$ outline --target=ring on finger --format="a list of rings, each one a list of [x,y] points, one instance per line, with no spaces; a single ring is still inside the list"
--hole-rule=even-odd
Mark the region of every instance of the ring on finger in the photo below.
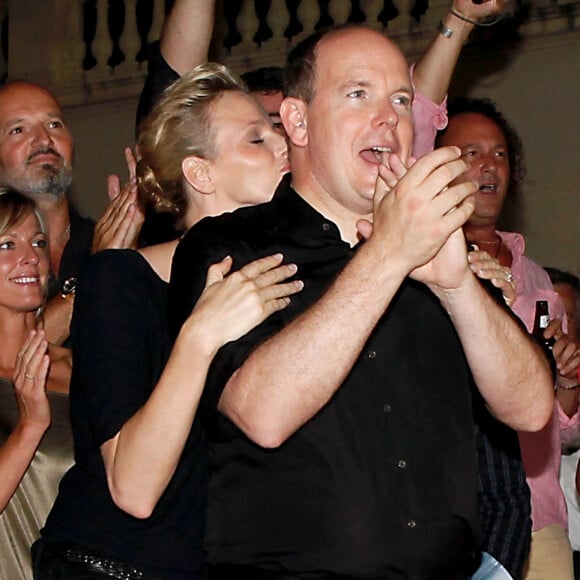
[[[507,282],[512,283],[514,281],[514,277],[512,273],[513,272],[508,272],[506,276],[506,278]]]
[[[37,377],[33,376],[30,375],[26,373],[24,375],[26,379],[31,380],[33,380]]]

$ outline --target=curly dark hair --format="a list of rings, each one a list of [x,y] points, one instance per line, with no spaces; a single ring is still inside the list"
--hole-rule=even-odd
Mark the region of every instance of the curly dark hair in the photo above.
[[[483,98],[471,98],[463,97],[454,100],[448,104],[448,116],[449,120],[458,115],[468,113],[478,113],[488,118],[498,126],[504,135],[507,143],[510,172],[510,179],[508,185],[508,192],[512,195],[518,194],[522,183],[526,175],[526,170],[523,146],[521,139],[515,129],[506,119],[492,100]],[[446,133],[446,128],[438,132],[436,143],[438,145],[441,137]]]
[[[283,85],[284,69],[280,67],[272,67],[262,67],[248,71],[241,75],[241,78],[245,83],[249,91],[270,94],[282,91]]]

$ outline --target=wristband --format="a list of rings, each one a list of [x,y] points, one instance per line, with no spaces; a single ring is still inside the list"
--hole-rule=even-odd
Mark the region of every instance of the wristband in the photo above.
[[[65,280],[62,287],[61,292],[61,297],[64,299],[74,298],[76,289],[77,277],[70,277]]]
[[[451,5],[448,12],[459,19],[463,21],[471,24],[475,26],[486,27],[491,26],[497,23],[503,19],[505,15],[505,13],[498,14],[494,17],[488,18],[490,17],[480,20],[473,20],[459,12]]]
[[[453,34],[453,29],[447,26],[441,21],[439,21],[437,28],[438,32],[444,37],[446,38],[450,38]]]

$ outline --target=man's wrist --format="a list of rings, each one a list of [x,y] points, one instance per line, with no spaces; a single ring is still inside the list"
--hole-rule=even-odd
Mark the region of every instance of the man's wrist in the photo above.
[[[460,18],[455,13],[448,12],[445,17],[438,26],[438,31],[447,38],[451,38],[453,36],[460,38],[462,42],[465,42],[468,38],[475,25],[474,24]],[[441,28],[451,31],[451,34],[446,35],[441,32]]]
[[[477,281],[477,279],[470,270],[467,270],[462,280],[457,282],[454,286],[443,286],[438,284],[427,282],[427,286],[440,301],[444,307],[448,312],[457,307],[462,308],[464,303],[468,304],[472,301],[476,299],[482,287]]]
[[[454,2],[451,3],[448,9],[448,16],[453,17],[471,26],[486,27],[492,26],[494,25],[503,19],[506,13],[500,10],[486,15],[478,16],[474,16],[466,13],[455,7]],[[478,7],[474,3],[474,8]]]

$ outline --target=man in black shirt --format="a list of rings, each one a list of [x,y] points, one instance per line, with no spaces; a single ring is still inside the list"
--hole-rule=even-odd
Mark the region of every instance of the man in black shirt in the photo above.
[[[479,539],[476,473],[470,386],[471,375],[495,417],[517,428],[540,429],[548,419],[553,399],[549,367],[540,350],[515,321],[487,295],[468,268],[461,226],[472,213],[474,184],[448,185],[467,168],[455,148],[438,149],[407,168],[413,137],[411,114],[412,91],[406,61],[396,46],[381,34],[364,28],[352,27],[315,35],[297,46],[288,58],[286,95],[280,112],[291,143],[293,176],[282,183],[272,202],[203,221],[189,231],[175,253],[170,290],[170,317],[175,333],[203,289],[205,268],[221,256],[232,254],[236,268],[256,257],[278,251],[298,266],[304,289],[287,308],[238,341],[222,349],[213,363],[201,407],[210,445],[211,472],[206,543],[213,578],[234,578],[246,572],[253,578],[463,578],[473,570]]]

